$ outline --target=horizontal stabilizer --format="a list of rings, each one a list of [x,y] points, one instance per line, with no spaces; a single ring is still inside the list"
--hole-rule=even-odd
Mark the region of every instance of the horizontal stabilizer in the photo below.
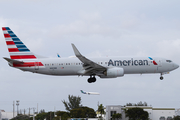
[[[11,63],[19,64],[23,64],[24,62],[12,59],[4,57],[3,57],[5,60]]]

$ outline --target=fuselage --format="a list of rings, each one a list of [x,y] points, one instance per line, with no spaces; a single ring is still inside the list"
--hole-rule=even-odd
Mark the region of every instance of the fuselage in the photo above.
[[[124,74],[136,74],[155,73],[166,73],[171,71],[179,67],[178,65],[170,60],[169,60],[162,58],[153,58],[153,60],[148,59],[148,57],[100,57],[98,58],[88,58],[90,59],[94,62],[98,64],[107,68],[107,69],[110,68],[116,67],[125,69],[124,70]],[[29,59],[22,61],[25,63],[30,63],[35,65],[29,65],[28,67],[28,64],[24,66],[18,66],[14,65],[12,66],[20,69],[24,71],[28,71],[36,73],[51,75],[63,76],[68,75],[89,75],[89,73],[87,74],[83,74],[80,72],[84,70],[83,64],[77,57],[74,57],[70,58],[48,58],[34,59],[27,60]],[[154,64],[153,61],[156,61],[157,64]]]

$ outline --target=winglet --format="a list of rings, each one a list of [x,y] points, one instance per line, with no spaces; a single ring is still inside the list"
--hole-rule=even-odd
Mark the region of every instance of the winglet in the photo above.
[[[77,57],[82,56],[80,52],[78,50],[74,44],[71,44],[73,48],[74,52],[76,56]]]

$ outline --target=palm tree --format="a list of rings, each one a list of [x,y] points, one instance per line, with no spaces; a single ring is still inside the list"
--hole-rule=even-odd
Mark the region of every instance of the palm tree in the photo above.
[[[104,114],[105,113],[104,108],[104,107],[101,103],[98,107],[98,111],[101,115],[101,119],[102,118],[102,114]]]

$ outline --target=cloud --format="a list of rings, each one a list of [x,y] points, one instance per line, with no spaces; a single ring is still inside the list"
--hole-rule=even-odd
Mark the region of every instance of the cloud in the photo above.
[[[2,27],[6,27],[7,23],[8,23],[6,18],[5,20],[3,17],[0,17],[0,26]],[[0,40],[0,46],[1,44],[4,45],[4,35],[2,36],[1,34],[0,38],[3,38],[1,39]],[[3,30],[1,29],[0,29],[1,31]]]
[[[101,16],[99,13],[89,13],[81,12],[77,19],[66,24],[60,24],[53,27],[53,32],[50,33],[52,37],[56,37],[71,36],[92,36],[96,35],[101,36],[106,36],[111,35],[109,34],[116,32],[110,26],[103,24]],[[55,30],[57,31],[54,31]]]
[[[89,23],[89,24],[84,21],[80,20],[73,22],[69,24],[63,25],[59,25],[52,29],[56,29],[58,31],[53,34],[54,35],[63,36],[74,35],[78,35],[85,36],[98,34],[99,35],[104,35],[109,33],[110,31],[111,30],[107,27],[104,27],[100,25],[95,23],[93,24]]]
[[[79,14],[80,18],[81,18],[88,22],[92,23],[93,22],[98,22],[96,21],[101,22],[102,18],[100,14],[101,13],[96,12],[92,13],[80,12],[80,16]]]
[[[179,59],[180,57],[179,58],[180,52],[180,39],[175,39],[177,40],[166,40],[160,41],[158,42],[156,47],[157,49],[157,54],[171,58]]]
[[[119,15],[120,23],[121,27],[124,29],[130,29],[138,26],[139,24],[139,17],[136,12],[134,15],[133,13],[125,12],[125,13],[120,16]]]

